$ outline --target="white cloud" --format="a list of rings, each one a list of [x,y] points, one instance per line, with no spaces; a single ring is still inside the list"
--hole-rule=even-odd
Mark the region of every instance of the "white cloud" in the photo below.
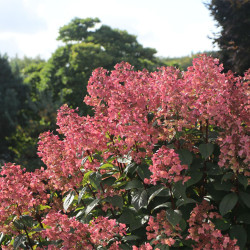
[[[68,23],[75,17],[83,18],[90,17],[97,17],[101,19],[102,23],[122,30],[127,30],[129,33],[137,36],[138,40],[143,46],[148,47],[156,48],[159,56],[180,56],[189,54],[193,51],[194,52],[212,49],[212,41],[207,38],[215,28],[211,17],[209,17],[209,12],[204,6],[200,0],[156,0],[152,2],[151,0],[105,0],[94,0],[90,1],[84,0],[13,0],[0,0],[0,51],[4,49],[13,56],[14,47],[20,56],[24,55],[33,56],[39,54],[47,59],[60,43],[56,40],[59,28]],[[11,41],[13,48],[6,47],[6,41]]]
[[[36,16],[36,14],[33,9],[26,5],[24,0],[8,0],[6,1],[1,1],[0,4],[0,32],[30,33],[35,33],[39,31],[40,30],[42,30],[46,29],[46,24],[43,19],[40,18]]]

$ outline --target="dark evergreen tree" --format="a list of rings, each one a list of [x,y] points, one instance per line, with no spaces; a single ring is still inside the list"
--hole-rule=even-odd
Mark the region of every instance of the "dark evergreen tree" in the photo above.
[[[21,111],[24,107],[27,94],[27,87],[22,84],[21,78],[16,76],[12,73],[11,68],[7,56],[0,56],[0,161],[8,161],[12,159],[12,155],[8,148],[9,146],[8,141],[5,139],[9,136],[15,131],[17,124],[22,124],[23,120],[21,115]]]
[[[250,0],[211,0],[207,5],[212,15],[217,22],[220,32],[217,34],[215,34],[214,41],[220,48],[219,56],[224,65],[226,71],[230,69],[239,74],[243,74],[250,66]]]

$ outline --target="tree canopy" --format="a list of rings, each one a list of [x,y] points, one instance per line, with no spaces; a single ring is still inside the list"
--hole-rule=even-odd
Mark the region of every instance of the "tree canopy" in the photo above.
[[[86,90],[87,83],[93,69],[100,67],[104,67],[110,70],[117,62],[126,61],[134,65],[136,69],[141,69],[146,68],[150,70],[155,69],[159,64],[155,56],[156,50],[151,48],[145,48],[137,41],[136,36],[129,34],[125,31],[114,29],[106,25],[97,26],[101,21],[97,18],[87,18],[85,19],[75,18],[68,24],[60,28],[58,39],[66,44],[60,47],[55,51],[42,71],[42,83],[52,90],[54,100],[60,100],[64,103],[66,103],[73,107],[82,107],[85,114],[89,112],[89,108],[81,102],[87,93]]]
[[[230,69],[237,73],[242,74],[250,67],[250,6],[250,0],[211,0],[211,2],[207,5],[212,15],[217,22],[218,26],[221,30],[214,38],[214,42],[218,45],[221,51],[219,53],[220,58],[223,63],[226,70]]]
[[[81,111],[81,115],[86,114],[93,114],[92,108],[82,102],[87,93],[86,87],[93,70],[99,67],[104,67],[111,70],[116,63],[123,61],[127,61],[134,65],[136,69],[141,69],[146,68],[151,70],[162,64],[155,56],[156,50],[151,48],[145,48],[137,41],[136,36],[129,34],[125,31],[114,29],[106,25],[100,25],[100,20],[97,18],[87,18],[85,19],[75,18],[68,24],[60,28],[58,37],[64,44],[55,51],[47,62],[38,57],[33,59],[25,57],[23,59],[15,58],[11,59],[10,63],[13,74],[19,77],[23,82],[28,92],[26,100],[26,106],[22,113],[24,117],[22,124],[15,125],[15,130],[7,134],[11,150],[15,154],[14,161],[25,166],[28,170],[42,166],[36,154],[36,146],[39,134],[46,130],[55,129],[56,119],[56,111],[61,105],[65,103],[74,108],[79,107]],[[13,105],[18,105],[13,102]]]
[[[0,142],[1,140],[0,147],[0,159],[5,159],[9,160],[10,154],[8,147],[8,142],[4,139],[11,134],[15,129],[15,128],[18,123],[22,123],[20,115],[20,111],[24,108],[26,95],[27,93],[27,88],[23,85],[21,80],[19,77],[15,76],[11,69],[7,56],[0,56]]]

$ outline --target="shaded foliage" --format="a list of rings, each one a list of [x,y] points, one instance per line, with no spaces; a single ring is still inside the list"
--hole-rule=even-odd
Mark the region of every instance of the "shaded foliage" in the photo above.
[[[250,0],[211,0],[207,5],[219,28],[220,28],[220,32],[213,38],[215,43],[219,46],[220,50],[219,54],[220,60],[224,63],[225,70],[230,70],[229,69],[242,75],[250,66]]]
[[[42,166],[43,164],[37,156],[36,152],[37,148],[38,137],[40,133],[46,130],[55,129],[56,113],[61,104],[61,101],[54,101],[50,89],[45,89],[41,82],[41,72],[46,62],[41,62],[33,62],[27,66],[22,70],[22,74],[24,78],[23,81],[28,90],[28,94],[26,101],[26,108],[22,111],[23,123],[18,125],[15,130],[8,138],[9,144],[10,144],[9,148],[14,154],[13,160],[19,164],[21,164],[26,167],[27,170],[33,170]]]
[[[17,76],[12,72],[7,56],[0,56],[0,142],[1,140],[0,147],[0,159],[7,160],[11,160],[11,153],[8,149],[8,142],[6,141],[6,137],[12,135],[10,134],[14,131],[17,124],[22,124],[22,120],[21,111],[25,106],[25,102],[27,91],[27,87],[22,84],[21,78]]]

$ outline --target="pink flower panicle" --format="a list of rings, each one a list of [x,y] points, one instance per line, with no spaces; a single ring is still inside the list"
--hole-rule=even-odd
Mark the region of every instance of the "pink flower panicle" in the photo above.
[[[181,162],[177,153],[172,149],[167,148],[166,146],[162,146],[152,157],[153,165],[150,166],[149,169],[153,174],[151,175],[149,180],[145,179],[146,183],[151,183],[155,185],[156,185],[157,181],[167,180],[168,183],[178,182],[179,181],[185,182],[190,178],[188,177],[183,175],[182,171],[188,169],[188,165],[181,165]]]
[[[145,244],[140,246],[139,248],[135,246],[133,246],[133,250],[153,250],[153,248],[149,243],[145,243]],[[159,250],[157,247],[155,250]]]
[[[101,156],[105,159],[112,155],[122,157],[128,154],[134,162],[139,162],[146,157],[152,157],[152,151],[156,143],[161,140],[171,141],[177,132],[185,128],[193,128],[200,123],[220,127],[223,131],[219,133],[218,142],[221,147],[220,166],[231,168],[235,171],[240,171],[246,173],[249,169],[249,137],[246,132],[250,123],[249,112],[249,72],[246,73],[244,78],[235,76],[231,73],[222,73],[223,68],[216,59],[202,55],[193,60],[193,65],[184,73],[173,67],[163,67],[152,73],[145,71],[134,71],[132,66],[124,62],[116,65],[114,70],[110,72],[102,68],[95,69],[89,81],[88,88],[89,96],[85,97],[85,103],[94,107],[95,117],[80,117],[76,111],[65,105],[59,110],[57,123],[59,127],[58,132],[64,136],[63,140],[49,133],[42,135],[39,147],[40,155],[50,171],[51,180],[59,180],[53,184],[56,188],[64,187],[69,188],[77,184],[79,175],[79,168],[83,168],[79,155],[87,156],[87,151],[92,155],[96,152],[106,152]],[[91,163],[86,161],[83,169],[96,170],[100,164],[97,160]],[[178,172],[175,177],[172,173],[167,176],[172,182],[180,178],[178,163],[171,167]],[[68,175],[72,176],[70,182],[66,183]],[[163,170],[162,174],[166,176],[167,172]],[[59,177],[61,170],[64,175]],[[190,143],[189,148],[195,147]]]
[[[182,238],[180,234],[181,230],[177,224],[174,228],[166,219],[166,211],[162,210],[161,212],[156,215],[156,218],[150,216],[149,220],[148,225],[146,228],[147,232],[147,237],[148,241],[153,239],[152,244],[157,244],[159,243],[171,246],[175,244],[176,238]]]
[[[52,212],[47,215],[43,222],[46,226],[46,230],[42,231],[42,236],[49,239],[54,241],[63,240],[63,242],[60,249],[90,249],[88,250],[96,249],[96,247],[101,246],[106,247],[112,241],[113,241],[111,249],[119,249],[119,241],[117,241],[117,236],[121,237],[126,234],[126,224],[119,224],[113,219],[109,219],[105,217],[98,217],[90,222],[89,224],[84,224],[75,219],[74,217],[70,218],[66,215],[59,212]]]
[[[45,186],[41,179],[41,174],[42,170],[37,170],[33,173],[27,172],[19,166],[9,163],[2,167],[0,174],[0,231],[4,233],[11,232],[15,232],[12,229],[13,225],[12,222],[24,214],[28,214],[32,216],[35,211],[36,207],[41,204],[46,204],[47,200],[47,196],[45,192]],[[10,223],[5,223],[8,221]]]
[[[215,228],[215,226],[211,220],[217,218],[222,218],[217,212],[210,211],[215,208],[207,202],[209,201],[203,200],[201,204],[197,205],[192,211],[190,217],[188,221],[189,225],[190,226],[188,230],[189,234],[186,239],[191,239],[195,241],[195,245],[193,245],[193,249],[200,250],[204,249],[205,250],[215,249],[222,250],[224,249],[229,250],[237,250],[241,249],[236,245],[236,240],[231,240],[228,235],[222,235],[221,231]]]

